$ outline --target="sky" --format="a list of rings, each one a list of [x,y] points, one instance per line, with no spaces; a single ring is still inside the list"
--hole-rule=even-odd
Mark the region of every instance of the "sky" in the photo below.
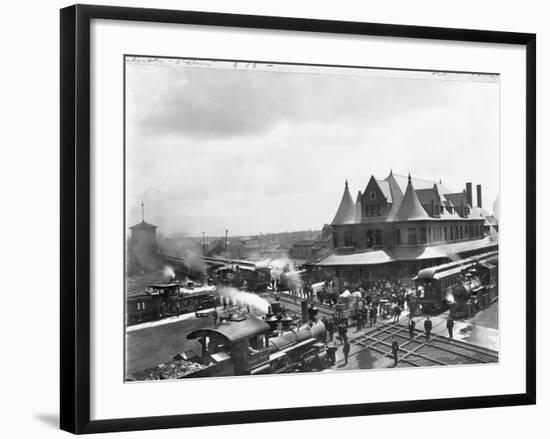
[[[230,235],[252,235],[263,233],[319,229],[334,218],[347,178],[353,198],[365,188],[371,175],[381,179],[392,172],[442,182],[453,192],[462,191],[468,181],[475,185],[482,184],[484,206],[490,213],[498,191],[499,167],[499,76],[319,67],[169,59],[126,58],[126,204],[128,225],[141,221],[141,200],[145,205],[145,220],[158,226],[164,235],[176,234],[222,236],[227,228]]]

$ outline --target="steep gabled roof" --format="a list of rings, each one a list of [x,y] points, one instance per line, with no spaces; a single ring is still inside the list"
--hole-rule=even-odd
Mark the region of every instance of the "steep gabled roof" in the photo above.
[[[411,181],[413,185],[416,190],[421,189],[427,189],[432,188],[435,184],[438,188],[438,192],[441,194],[445,194],[451,191],[440,182],[438,183],[434,181],[430,180],[416,178],[412,177]],[[403,194],[406,190],[406,188],[408,183],[409,177],[407,176],[392,173],[391,175],[399,186]]]
[[[392,172],[390,172],[389,176],[384,180],[388,182],[388,187],[389,187],[392,199],[392,206],[388,214],[388,221],[393,221],[398,211],[402,201],[403,197],[403,192],[399,185],[394,177]]]
[[[419,200],[422,205],[428,205],[432,203],[432,200],[436,204],[440,204],[441,200],[438,192],[437,191],[437,187],[435,184],[432,188],[422,189],[416,189],[415,191],[417,196]]]
[[[400,206],[395,216],[394,221],[409,221],[430,219],[430,217],[421,204],[417,196],[410,178],[409,176],[407,187]]]
[[[436,184],[438,191],[441,195],[446,195],[444,194],[450,193],[450,190],[440,182],[438,183],[436,183]]]
[[[451,202],[453,206],[457,206],[468,205],[467,195],[463,192],[458,192],[460,193],[448,193],[444,195],[445,198]]]
[[[381,191],[384,195],[388,203],[392,203],[393,201],[390,186],[388,181],[386,180],[380,180],[376,179],[376,181]]]
[[[355,208],[355,204],[353,201],[348,188],[348,183],[346,179],[344,192],[338,209],[336,214],[331,224],[334,225],[355,223],[356,212]]]
[[[360,222],[362,217],[362,205],[361,201],[362,195],[361,191],[358,191],[358,194],[356,199],[355,208],[355,220],[356,222]]]

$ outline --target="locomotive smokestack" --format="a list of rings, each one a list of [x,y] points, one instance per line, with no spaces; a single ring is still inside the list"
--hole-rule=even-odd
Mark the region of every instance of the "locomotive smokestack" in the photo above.
[[[477,191],[477,205],[480,209],[482,206],[482,190],[481,185],[478,184],[476,187]]]
[[[309,321],[308,302],[306,301],[302,301],[301,304],[301,315],[302,323],[306,323]]]
[[[472,188],[472,184],[471,182],[467,182],[466,185],[466,189],[467,201],[470,207],[473,207]]]

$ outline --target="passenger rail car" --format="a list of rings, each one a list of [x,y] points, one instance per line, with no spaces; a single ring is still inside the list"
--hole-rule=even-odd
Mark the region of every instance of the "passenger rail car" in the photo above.
[[[126,307],[126,322],[127,326],[133,325],[146,322],[159,320],[167,317],[189,313],[211,308],[219,305],[219,300],[216,294],[212,291],[199,291],[191,293],[181,293],[182,287],[177,281],[172,283],[151,285],[147,287],[146,291],[127,296]]]
[[[417,298],[424,312],[434,314],[450,309],[451,315],[458,318],[470,315],[487,306],[498,295],[498,251],[493,251],[468,258],[420,270],[414,279],[416,287]]]
[[[126,302],[126,325],[129,326],[141,323],[160,319],[162,315],[162,299],[159,295],[154,296],[147,293],[136,293],[128,296]]]

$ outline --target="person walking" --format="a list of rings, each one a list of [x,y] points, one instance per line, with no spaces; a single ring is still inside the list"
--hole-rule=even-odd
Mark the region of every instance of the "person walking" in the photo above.
[[[391,347],[394,360],[394,367],[397,367],[398,363],[398,358],[399,346],[394,336],[392,336],[392,343]]]
[[[325,328],[325,334],[324,341],[325,343],[329,340],[327,340],[328,336],[328,321],[326,317],[327,316],[323,316],[321,320]]]
[[[348,364],[348,360],[350,349],[350,344],[346,341],[344,344],[343,350],[345,361],[344,365],[346,365]]]
[[[396,305],[394,308],[394,323],[397,323],[399,320],[400,316],[402,312],[402,310],[399,305]]]
[[[214,309],[212,313],[213,321],[214,321],[214,325],[218,324],[217,323],[218,317],[218,313],[216,309]]]
[[[328,320],[327,325],[327,329],[329,340],[330,341],[332,342],[333,341],[334,329],[334,321],[332,318]]]
[[[432,328],[432,321],[431,321],[429,316],[427,316],[425,321],[424,322],[424,326],[426,339],[427,343],[430,339],[430,336]]]
[[[410,309],[410,303],[411,295],[409,291],[407,291],[404,297],[405,309],[408,310]]]
[[[337,347],[336,343],[333,341],[329,343],[327,347],[327,354],[329,358],[330,363],[333,365],[336,363],[336,353],[338,348]]]
[[[345,345],[346,344],[348,343],[347,330],[347,326],[344,324],[343,323],[342,330],[342,339]]]
[[[377,316],[377,312],[376,305],[372,305],[369,312],[370,322],[370,326],[376,326]]]
[[[454,321],[450,315],[449,316],[446,323],[447,331],[448,329],[449,338],[453,338],[453,335]]]
[[[414,320],[411,318],[410,317],[408,324],[409,335],[411,340],[414,338],[415,328],[416,324]]]

